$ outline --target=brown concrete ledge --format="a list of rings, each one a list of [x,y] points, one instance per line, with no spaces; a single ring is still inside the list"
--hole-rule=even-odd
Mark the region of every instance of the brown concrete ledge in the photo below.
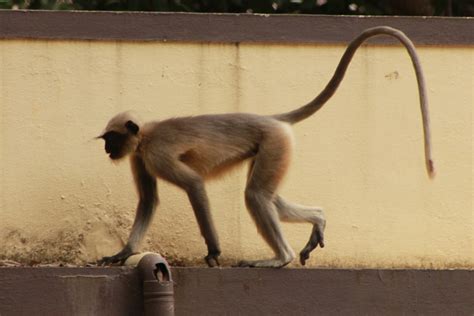
[[[364,29],[379,25],[389,25],[403,30],[416,44],[429,45],[474,45],[474,18],[414,17],[321,16],[317,15],[275,15],[229,14],[114,12],[62,11],[20,11],[0,10],[0,38],[8,39],[105,40],[144,41],[175,41],[198,42],[239,43],[259,42],[267,43],[347,43]],[[384,43],[387,39],[379,39],[375,40]]]
[[[279,270],[265,269],[245,269],[173,268],[172,272],[175,283],[175,315],[359,315],[472,315],[474,311],[474,271],[462,270],[381,270],[283,269]],[[136,269],[119,268],[0,268],[0,316],[25,314],[44,315],[139,315],[143,310],[141,294],[141,285]]]

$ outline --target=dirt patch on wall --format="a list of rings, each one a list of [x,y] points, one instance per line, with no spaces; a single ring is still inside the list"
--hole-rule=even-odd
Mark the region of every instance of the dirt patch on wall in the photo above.
[[[3,242],[0,246],[0,258],[4,259],[8,259],[25,264],[30,265],[41,263],[50,263],[54,262],[78,264],[83,263],[84,254],[83,250],[84,234],[76,231],[68,230],[61,230],[48,237],[40,239],[36,236],[31,235],[24,231],[17,229],[12,229],[6,232],[2,238]]]

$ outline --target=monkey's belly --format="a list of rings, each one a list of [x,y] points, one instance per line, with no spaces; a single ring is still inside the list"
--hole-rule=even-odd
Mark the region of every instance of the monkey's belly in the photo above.
[[[227,153],[226,155],[222,155],[222,151],[217,153],[213,151],[205,153],[198,152],[194,150],[188,150],[180,156],[180,160],[205,178],[210,178],[218,176],[223,173],[230,171],[230,170],[239,166],[246,160],[254,156],[256,151],[251,150],[244,153],[238,152],[231,154]]]

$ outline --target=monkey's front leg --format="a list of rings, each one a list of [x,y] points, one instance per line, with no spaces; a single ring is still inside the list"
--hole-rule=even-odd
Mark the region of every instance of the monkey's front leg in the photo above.
[[[107,265],[117,263],[123,264],[128,257],[136,253],[136,249],[143,237],[150,223],[153,214],[157,204],[157,200],[151,199],[152,200],[140,201],[138,205],[136,215],[129,238],[127,243],[121,251],[114,255],[109,257],[104,257],[100,260],[99,260],[98,264],[103,265]]]
[[[154,167],[158,168],[158,174],[164,179],[178,186],[186,192],[190,201],[202,235],[204,237],[208,250],[208,255],[204,258],[209,267],[214,267],[219,265],[218,257],[221,253],[217,236],[210,212],[209,202],[204,185],[204,181],[198,173],[185,164],[178,160],[165,156],[158,158],[163,163]]]
[[[137,156],[133,156],[131,160],[132,169],[136,186],[139,196],[139,201],[137,207],[135,218],[127,243],[123,249],[115,255],[108,257],[104,257],[98,261],[98,264],[105,265],[116,263],[123,264],[128,257],[134,254],[150,223],[156,208],[159,202],[157,190],[157,185],[155,177],[148,173],[146,170],[142,159]]]
[[[220,266],[218,259],[221,253],[216,231],[211,217],[208,198],[204,188],[204,184],[200,181],[195,181],[190,187],[186,189],[187,194],[195,214],[201,233],[205,240],[208,250],[208,255],[204,258],[209,267]]]

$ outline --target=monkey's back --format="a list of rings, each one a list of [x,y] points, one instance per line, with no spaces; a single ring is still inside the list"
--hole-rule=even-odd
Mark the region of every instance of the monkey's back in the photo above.
[[[144,138],[141,146],[148,147],[143,152],[150,152],[155,156],[169,155],[168,159],[178,159],[186,164],[203,176],[215,176],[243,161],[254,156],[258,151],[260,145],[265,138],[273,137],[277,134],[287,134],[286,124],[269,117],[243,113],[207,115],[173,118],[162,121],[145,124],[143,128]]]

